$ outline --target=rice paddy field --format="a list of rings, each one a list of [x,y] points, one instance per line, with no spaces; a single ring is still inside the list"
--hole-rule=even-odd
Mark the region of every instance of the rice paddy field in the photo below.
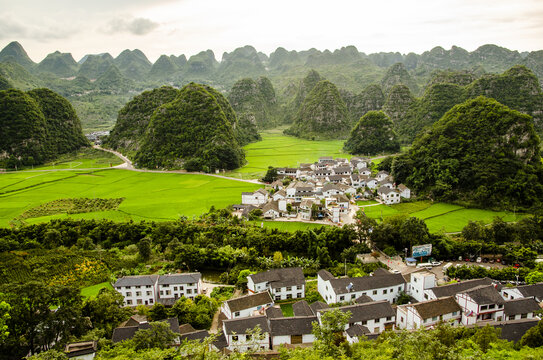
[[[35,172],[30,171],[0,174],[0,226],[8,226],[12,220],[26,211],[39,205],[53,200],[65,198],[125,198],[117,210],[72,214],[61,214],[25,219],[27,223],[45,222],[51,219],[68,217],[90,219],[107,218],[115,221],[142,220],[174,220],[182,216],[197,216],[209,210],[211,206],[221,208],[234,203],[239,203],[241,199],[241,192],[257,190],[261,185],[202,175],[167,173],[151,173],[112,169],[81,172],[75,171]]]
[[[113,286],[108,282],[104,282],[98,284],[82,288],[81,289],[81,296],[85,299],[96,296],[102,288],[105,288],[113,290]]]
[[[324,226],[332,226],[330,225],[320,224],[316,223],[312,223],[289,221],[251,221],[252,224],[263,227],[268,228],[277,229],[283,231],[289,231],[293,232],[299,230],[315,229]]]
[[[428,201],[418,201],[420,202],[402,203],[390,206],[384,205],[366,206],[360,205],[360,208],[364,210],[365,214],[370,217],[378,220],[397,215],[404,215],[416,217],[425,221],[430,232],[443,232],[447,233],[456,232],[460,232],[465,225],[470,221],[481,221],[486,224],[491,223],[495,217],[501,217],[504,221],[509,222],[517,221],[526,216],[526,214],[503,211],[498,212],[490,210],[467,208],[458,205],[443,203],[432,203]]]
[[[33,167],[32,169],[39,170],[78,169],[88,169],[109,168],[120,164],[123,162],[118,157],[111,153],[92,148],[84,148],[77,152],[63,155],[54,161],[38,166]]]

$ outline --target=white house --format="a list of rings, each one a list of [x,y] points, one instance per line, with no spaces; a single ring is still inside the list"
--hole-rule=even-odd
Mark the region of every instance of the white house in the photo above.
[[[366,295],[377,301],[385,300],[390,303],[394,303],[401,292],[406,292],[406,282],[401,274],[382,274],[371,276],[348,278],[341,278],[337,279],[329,272],[325,270],[318,271],[318,291],[327,304],[349,302],[356,300],[359,296]]]
[[[65,348],[64,352],[69,359],[82,360],[90,360],[94,359],[97,351],[97,340],[88,341],[68,343]]]
[[[337,307],[342,311],[351,313],[348,323],[345,328],[345,330],[355,325],[365,326],[373,334],[377,334],[390,329],[394,329],[396,313],[389,302],[384,300],[374,302]],[[324,309],[316,311],[319,322],[321,322],[323,314],[331,309]]]
[[[269,323],[272,348],[275,349],[284,344],[297,345],[306,344],[310,344],[315,341],[315,337],[312,333],[313,328],[312,323],[318,320],[314,314],[310,316],[298,316],[273,318],[269,319]]]
[[[535,312],[541,309],[538,303],[535,299],[530,297],[531,298],[520,298],[508,301],[505,302],[504,307],[505,319],[508,321],[523,319],[532,319],[536,318],[539,319],[539,317],[535,315]]]
[[[543,283],[538,283],[540,284],[526,285],[509,288],[505,287],[501,289],[501,293],[502,297],[506,300],[511,300],[521,298],[533,297],[538,303],[543,303]]]
[[[269,219],[274,219],[280,217],[281,213],[279,209],[278,202],[276,201],[271,201],[267,203],[262,207],[262,213],[264,218]]]
[[[426,290],[434,288],[436,285],[436,275],[424,269],[409,274],[410,278],[407,288],[407,293],[411,296],[416,300],[420,302],[427,301],[429,297]]]
[[[350,344],[359,342],[362,338],[367,336],[371,334],[371,333],[367,327],[365,326],[360,325],[356,324],[348,328],[344,333],[346,339]]]
[[[383,186],[379,188],[378,192],[378,196],[381,198],[382,202],[388,205],[400,203],[401,198],[400,197],[400,193],[398,190],[389,188],[390,187]]]
[[[287,197],[286,191],[284,190],[280,190],[276,192],[272,195],[272,197],[274,201],[278,201]]]
[[[271,293],[274,300],[297,299],[305,298],[305,278],[301,267],[295,267],[293,268],[284,268],[274,269],[247,276],[248,281],[247,286],[250,293],[257,293],[267,291]]]
[[[411,196],[411,192],[409,188],[403,184],[401,184],[397,186],[397,188],[400,192],[400,196],[404,198],[409,199]]]
[[[143,305],[154,305],[157,299],[157,285],[158,275],[145,275],[141,276],[126,276],[118,279],[113,286],[116,291],[123,295],[124,299],[124,305],[132,306]]]
[[[266,308],[273,306],[274,302],[269,293],[267,291],[253,294],[252,294],[233,299],[223,302],[221,309],[225,316],[229,319],[240,318],[244,318],[252,316],[263,315],[265,312]]]
[[[199,273],[183,273],[181,274],[169,274],[160,276],[157,283],[159,297],[158,301],[166,305],[173,305],[178,298],[184,297],[193,299],[201,293],[203,288],[201,274]]]
[[[362,167],[364,168],[359,168],[359,173],[361,176],[365,176],[370,177],[371,175],[371,169],[370,169],[366,167]]]
[[[379,171],[376,176],[377,180],[380,181],[381,181],[389,177],[390,174],[386,171]]]
[[[397,309],[396,324],[398,328],[411,330],[421,328],[429,328],[434,326],[441,322],[445,322],[455,326],[459,325],[461,321],[461,309],[454,297],[451,296],[412,304],[398,306]]]
[[[378,185],[378,181],[374,178],[368,178],[366,181],[366,186],[370,189],[376,189]]]
[[[301,201],[299,209],[300,217],[301,215],[302,220],[309,220],[311,219],[312,211],[312,206],[314,203],[312,199],[305,199]]]
[[[242,204],[245,205],[256,205],[256,206],[264,204],[268,201],[269,196],[268,192],[263,189],[260,189],[254,192],[242,192]]]
[[[328,183],[323,186],[322,192],[325,198],[332,197],[330,196],[337,195],[342,195],[345,193],[344,192],[338,185],[334,184],[330,184]]]
[[[352,170],[350,166],[338,166],[332,169],[335,176],[336,175],[351,175],[352,171]]]
[[[266,316],[253,316],[255,317],[230,319],[223,321],[223,331],[228,345],[227,348],[232,351],[244,352],[249,350],[258,351],[262,351],[269,350],[270,345],[269,328],[268,321]],[[260,330],[261,338],[256,338],[251,333],[257,326]]]
[[[486,321],[502,321],[504,318],[504,300],[493,285],[482,285],[464,292],[456,294],[456,300],[462,309],[462,325],[472,325],[479,322]]]

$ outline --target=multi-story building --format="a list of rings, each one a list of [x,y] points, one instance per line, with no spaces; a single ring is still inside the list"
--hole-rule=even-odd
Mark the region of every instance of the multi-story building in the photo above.
[[[223,332],[226,338],[228,350],[242,352],[250,350],[256,351],[261,350],[268,350],[270,346],[270,333],[268,321],[266,316],[255,316],[253,317],[223,320]],[[261,338],[255,338],[253,331],[257,326],[260,330]]]
[[[221,309],[224,314],[228,319],[242,318],[266,314],[265,313],[266,309],[274,305],[274,303],[268,291],[258,293],[244,296],[226,301],[222,304]]]
[[[264,291],[268,291],[272,296],[274,300],[297,299],[305,297],[305,279],[302,268],[298,267],[294,268],[286,268],[274,269],[247,276],[248,281],[247,285],[249,292],[256,293]]]
[[[116,291],[123,295],[124,299],[124,305],[130,306],[145,305],[155,305],[157,298],[157,285],[158,275],[146,275],[142,276],[126,276],[118,279],[113,286]]]
[[[444,322],[449,323],[454,326],[459,325],[461,321],[461,309],[454,297],[446,297],[438,299],[405,305],[401,305],[397,307],[396,324],[398,328],[412,330],[410,329],[427,328],[437,325],[440,322]]]
[[[466,291],[456,294],[456,300],[462,310],[462,325],[472,325],[479,322],[486,321],[502,321],[504,318],[504,300],[493,285],[482,285]]]
[[[372,334],[380,333],[386,330],[393,329],[396,322],[396,312],[388,301],[382,300],[384,301],[378,301],[360,304],[350,305],[336,308],[344,312],[350,312],[350,317],[347,325],[346,325],[345,330],[352,326],[357,325],[365,326]],[[332,309],[322,309],[317,311],[317,316],[320,323],[322,316],[322,314]]]
[[[166,305],[173,304],[178,299],[182,297],[193,299],[201,293],[203,288],[201,274],[199,273],[183,273],[181,274],[175,274],[161,275],[158,280],[158,289],[159,297],[158,301],[163,303]]]

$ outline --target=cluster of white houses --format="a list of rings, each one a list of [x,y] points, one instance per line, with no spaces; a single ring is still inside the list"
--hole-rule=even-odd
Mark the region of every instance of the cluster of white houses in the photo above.
[[[358,341],[362,336],[371,338],[386,330],[431,328],[441,322],[456,326],[478,326],[486,324],[502,328],[503,336],[511,340],[518,340],[527,329],[536,325],[539,320],[537,313],[543,303],[543,284],[520,286],[512,288],[504,287],[489,278],[469,280],[442,286],[436,286],[435,274],[421,268],[407,275],[391,273],[383,269],[377,269],[371,276],[351,278],[347,277],[337,278],[324,269],[319,272],[317,278],[317,289],[325,302],[318,301],[310,305],[305,300],[306,282],[301,268],[284,268],[270,270],[248,276],[249,295],[225,301],[221,307],[222,330],[214,345],[217,349],[233,351],[260,350],[273,350],[282,345],[311,344],[315,339],[312,331],[314,323],[319,323],[326,312],[334,308],[350,313],[349,320],[344,330],[344,336],[350,342]],[[159,292],[153,302],[147,300],[149,305],[162,300],[161,296],[166,296],[165,289],[172,290],[172,286],[187,288],[188,284],[201,286],[200,274],[167,275],[161,283],[161,277],[127,277],[118,280],[114,287],[125,296],[125,303],[129,305],[128,299],[143,304],[133,297],[134,286],[144,289],[154,289]],[[275,302],[286,299],[301,299],[293,304],[293,316],[285,317]],[[202,339],[210,334],[204,330],[193,330],[180,331],[180,339]],[[114,341],[124,338],[143,325],[134,323],[124,326],[131,328],[116,329]],[[412,299],[412,303],[401,305],[395,304],[401,293],[407,293]],[[200,287],[185,296],[189,297],[201,292]],[[257,326],[261,336],[254,336]],[[173,297],[183,296],[179,293]]]
[[[278,168],[277,171],[279,179],[271,184],[272,192],[262,189],[252,192],[242,192],[242,205],[237,205],[236,208],[247,213],[256,208],[260,208],[265,218],[275,219],[281,217],[291,218],[300,216],[303,221],[317,218],[328,218],[336,223],[340,222],[340,214],[349,213],[350,199],[355,197],[370,198],[377,196],[384,204],[398,204],[402,198],[411,198],[410,189],[403,185],[396,186],[393,178],[385,171],[378,172],[375,177],[371,176],[372,172],[369,168],[370,160],[354,157],[350,161],[346,159],[327,157],[321,157],[318,162],[311,164],[301,164],[299,168]],[[288,177],[294,179],[287,187],[283,185],[282,179]]]

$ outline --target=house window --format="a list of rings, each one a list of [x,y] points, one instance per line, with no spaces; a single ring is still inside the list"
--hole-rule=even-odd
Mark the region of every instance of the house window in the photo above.
[[[367,325],[367,321],[362,321],[362,325]]]
[[[239,317],[240,316],[240,312],[239,311],[234,313],[234,317]]]
[[[151,288],[151,285],[147,285],[146,288]]]
[[[131,292],[126,292],[126,296],[132,296]]]
[[[499,306],[498,304],[498,309],[504,308],[502,307],[504,306],[500,304]]]
[[[344,301],[345,300],[344,296],[340,296],[339,299],[340,301]]]
[[[373,295],[377,295],[377,290],[373,290]]]
[[[380,322],[380,318],[376,319],[375,318],[374,323],[377,324]]]
[[[387,289],[384,289],[383,292],[383,294],[387,294]]]
[[[169,284],[163,284],[165,285],[161,285],[164,287],[169,287]]]
[[[178,290],[177,286],[174,286],[173,290],[176,291]]]
[[[192,289],[187,289],[186,292],[188,294],[192,294]]]
[[[275,300],[281,300],[281,296],[280,295],[276,295],[275,298]]]
[[[179,288],[180,291],[183,291],[184,289],[183,285],[182,287],[181,285]]]
[[[127,305],[132,305],[132,300],[128,300],[126,301]]]
[[[151,291],[146,291],[146,295],[149,296],[151,296]]]
[[[400,319],[401,322],[404,322],[404,318],[402,316]]]
[[[233,335],[232,338],[233,341],[238,341],[238,339],[239,339],[237,335]]]
[[[482,305],[480,309],[482,310],[486,310],[488,307],[488,305],[483,305],[483,307]]]
[[[433,317],[432,316],[432,321],[437,321],[437,316]]]
[[[152,304],[153,304],[153,299],[149,299],[149,303]]]
[[[510,315],[509,318],[509,320],[515,320],[515,316],[514,315]]]
[[[278,293],[276,292],[281,292],[281,288],[275,288],[275,292]]]
[[[297,293],[297,298],[301,298],[302,296],[302,294],[301,293]]]
[[[170,295],[171,294],[170,290],[166,290],[166,295]]]
[[[487,307],[490,309],[494,309],[495,308],[495,304],[492,304]]]
[[[252,335],[248,334],[244,337],[246,337],[246,341],[250,341],[251,340],[251,336]]]
[[[521,314],[521,319],[526,319],[527,318],[527,314]]]
[[[136,296],[141,296],[141,291],[137,291],[136,294]]]
[[[141,288],[141,286],[135,286],[136,290],[137,289]]]
[[[164,295],[163,291],[161,289],[160,294],[160,295]]]
[[[286,287],[286,291],[291,291],[292,289],[292,287],[288,286],[290,287]]]
[[[297,285],[296,289],[299,290],[303,289],[302,288],[302,285]]]
[[[457,314],[457,312],[456,311],[452,313],[452,316],[456,316]]]
[[[125,289],[131,289],[131,286],[125,286]]]
[[[351,300],[352,298],[354,300],[356,297],[355,293],[354,295],[353,293],[351,296]]]
[[[386,317],[386,321],[391,321],[392,319],[392,317]]]
[[[398,291],[401,291],[402,289],[402,287],[400,285],[398,288]]]
[[[292,299],[292,294],[287,294],[286,297],[288,299]]]

